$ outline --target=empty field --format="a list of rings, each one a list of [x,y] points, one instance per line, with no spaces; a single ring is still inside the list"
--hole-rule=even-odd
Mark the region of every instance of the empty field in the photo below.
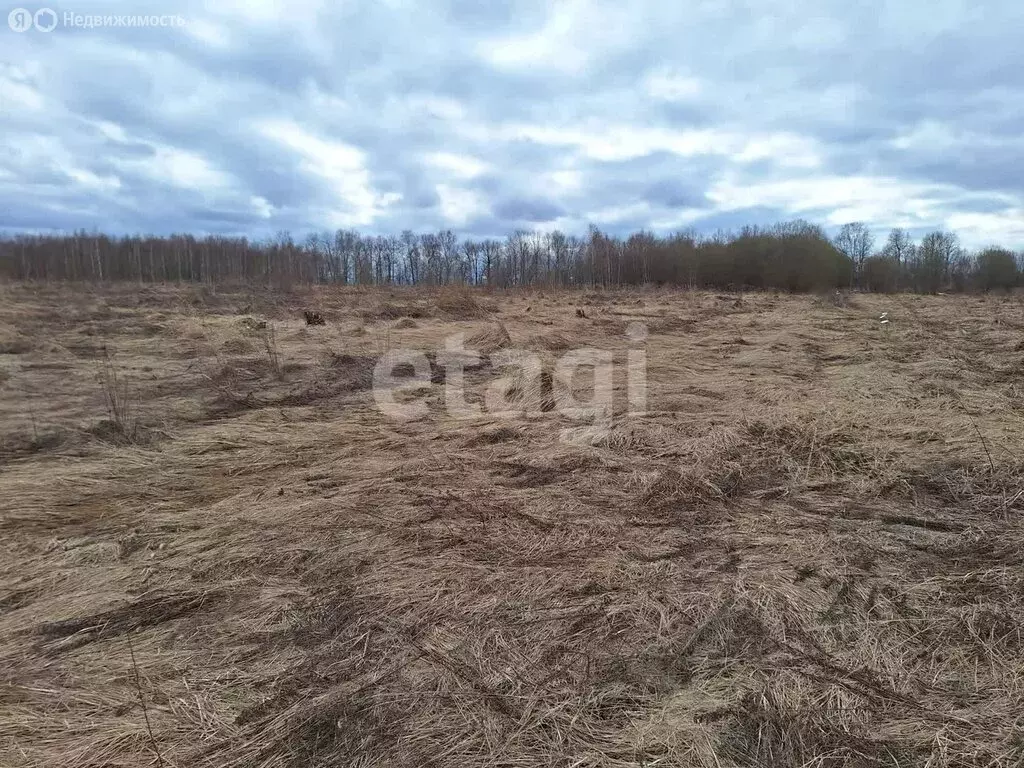
[[[279,292],[175,286],[0,286],[0,766],[523,766],[1011,766],[1024,762],[1024,537],[1024,304],[1018,298],[859,295],[848,298],[666,291],[487,293],[462,291],[325,289]],[[544,363],[539,410],[461,417],[444,404],[451,377],[438,350],[460,331],[485,357],[464,372],[469,400],[503,387],[510,403],[526,403],[529,386],[495,363],[502,348],[528,349]],[[614,353],[610,417],[594,423],[547,405],[560,386],[586,394],[587,372],[567,384],[550,375],[560,357],[583,346]],[[376,406],[373,372],[380,355],[403,347],[431,352],[430,384],[401,396],[426,405],[415,418],[391,419]],[[646,355],[646,408],[628,408],[626,357]],[[326,324],[306,326],[303,310],[320,312]]]

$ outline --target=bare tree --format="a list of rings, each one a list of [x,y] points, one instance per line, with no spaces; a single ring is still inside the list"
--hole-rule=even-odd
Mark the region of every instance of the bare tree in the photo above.
[[[897,265],[904,265],[909,263],[913,258],[915,247],[914,242],[906,230],[899,228],[893,228],[889,234],[885,245],[882,250],[882,255],[893,260]]]
[[[412,284],[416,284],[420,279],[420,256],[419,239],[417,235],[410,230],[404,230],[401,235],[401,242],[404,253],[405,267],[405,282]]]
[[[854,265],[856,279],[859,281],[863,272],[864,261],[871,255],[874,243],[874,239],[864,222],[852,222],[843,225],[833,242],[836,248],[850,259]]]
[[[479,255],[481,247],[479,243],[471,239],[466,239],[462,245],[462,281],[475,284],[479,283]]]
[[[491,239],[487,239],[482,243],[483,261],[483,280],[488,285],[494,285],[497,273],[501,270],[501,265],[502,243]]]
[[[446,284],[453,281],[456,276],[456,266],[459,260],[459,247],[458,238],[452,230],[445,230],[437,234],[437,243],[439,248],[440,268],[437,282]]]
[[[950,266],[960,250],[957,235],[941,231],[936,231],[925,235],[917,251],[913,270],[917,289],[929,293],[936,293],[944,288],[949,277]]]
[[[420,236],[408,230],[398,236],[364,235],[352,230],[312,233],[297,242],[285,231],[258,243],[242,238],[173,235],[166,237],[116,237],[80,231],[68,236],[0,234],[0,279],[151,282],[168,280],[204,282],[252,281],[278,285],[305,284],[330,281],[345,284],[442,284],[456,282],[494,286],[533,285],[634,285],[648,283],[684,284],[693,287],[749,287],[801,291],[849,285],[856,264],[859,285],[868,290],[895,290],[906,287],[929,292],[1015,286],[1019,277],[1014,253],[993,248],[975,257],[963,250],[952,232],[932,232],[916,248],[905,230],[892,230],[880,254],[870,256],[871,236],[864,224],[847,224],[831,242],[819,227],[800,220],[767,227],[747,227],[736,233],[702,237],[692,232],[660,237],[648,231],[621,237],[591,227],[586,237],[519,230],[503,241],[460,239],[450,230]]]

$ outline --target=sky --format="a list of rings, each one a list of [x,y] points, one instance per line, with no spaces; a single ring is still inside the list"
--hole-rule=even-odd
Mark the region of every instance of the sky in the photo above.
[[[881,238],[890,227],[954,230],[967,247],[1024,246],[1024,2],[935,0],[778,2],[549,0],[504,3],[479,0],[338,0],[331,2],[248,0],[50,3],[39,28],[11,29],[16,5],[0,8],[0,231],[98,230],[111,233],[269,234],[353,228],[369,234],[450,229],[467,236],[501,236],[520,229],[584,233],[589,223],[614,233],[695,229],[701,233],[803,217],[833,232],[846,221],[864,221]],[[163,16],[155,26],[128,26],[116,17]],[[34,14],[45,6],[21,2],[17,6]]]

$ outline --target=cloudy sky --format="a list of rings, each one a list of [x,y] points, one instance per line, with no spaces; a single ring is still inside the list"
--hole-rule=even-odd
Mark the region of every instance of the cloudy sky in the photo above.
[[[250,0],[50,3],[60,22],[53,31],[0,29],[0,228],[10,231],[83,228],[119,232],[269,233],[353,227],[369,233],[451,228],[463,234],[500,235],[519,228],[581,232],[590,222],[617,233],[642,228],[663,232],[690,227],[703,231],[801,217],[833,228],[860,219],[882,234],[890,226],[954,229],[969,247],[995,243],[1024,248],[1024,2],[901,0],[886,3],[644,0],[560,0],[501,3],[478,0],[341,0],[326,2]],[[65,24],[66,15],[167,14],[184,21],[170,26],[85,28]]]

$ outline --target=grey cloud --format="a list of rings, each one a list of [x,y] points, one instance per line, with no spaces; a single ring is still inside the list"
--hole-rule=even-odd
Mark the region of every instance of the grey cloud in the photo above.
[[[684,183],[670,180],[661,180],[652,183],[646,187],[644,198],[649,201],[671,208],[679,208],[698,207],[707,203],[703,193],[696,190],[691,186]]]
[[[43,137],[61,149],[49,162],[0,157],[0,227],[262,233],[324,227],[324,219],[352,205],[338,190],[363,184],[380,200],[369,230],[450,227],[437,187],[441,183],[480,202],[459,230],[495,236],[518,227],[561,225],[583,232],[589,219],[607,210],[634,211],[615,218],[615,228],[651,226],[684,209],[704,212],[694,225],[703,230],[792,218],[793,212],[773,204],[717,211],[706,193],[720,179],[801,183],[814,177],[875,176],[912,188],[943,186],[945,198],[933,199],[937,220],[959,211],[1005,211],[1008,198],[1024,208],[1024,185],[1012,171],[1024,161],[1024,59],[1016,40],[1024,12],[1016,2],[988,3],[983,14],[952,2],[884,4],[870,11],[826,0],[809,15],[802,3],[724,6],[642,0],[623,17],[609,1],[582,2],[567,36],[517,44],[530,53],[521,64],[490,61],[504,39],[541,33],[554,10],[541,0],[494,4],[452,0],[430,5],[359,2],[290,10],[279,19],[261,19],[259,10],[204,9],[174,0],[133,4],[96,0],[90,14],[180,13],[196,29],[68,29],[18,35],[0,28],[0,98],[9,98],[4,82],[34,89],[42,102],[0,110],[0,127],[16,146]],[[818,166],[793,168],[774,155],[747,163],[719,152],[684,156],[663,149],[621,161],[595,160],[581,144],[515,137],[516,124],[578,134],[607,132],[612,143],[631,132],[700,130],[753,137],[787,133],[816,147]],[[350,179],[330,179],[307,168],[300,152],[271,140],[257,129],[263,119],[294,123],[318,139],[356,148],[366,162]],[[225,190],[189,189],[145,171],[163,147],[191,154],[228,181]],[[691,77],[697,86],[674,96],[646,92],[650,75]],[[951,148],[924,139],[898,150],[894,140],[933,124],[959,142]],[[469,157],[484,165],[479,172],[430,166],[432,152]],[[119,180],[119,188],[101,188],[68,176],[68,157],[77,171]],[[576,173],[580,186],[544,181],[553,170]],[[249,201],[261,197],[274,208],[269,220]],[[100,131],[99,120],[125,131],[123,140]],[[224,35],[220,42],[197,33],[201,24]],[[572,55],[583,64],[560,68],[558,58]],[[813,216],[825,221],[833,211],[822,207]]]
[[[565,208],[549,200],[542,198],[525,199],[520,197],[499,201],[494,207],[494,213],[501,219],[519,222],[543,223],[555,220],[566,213]]]

